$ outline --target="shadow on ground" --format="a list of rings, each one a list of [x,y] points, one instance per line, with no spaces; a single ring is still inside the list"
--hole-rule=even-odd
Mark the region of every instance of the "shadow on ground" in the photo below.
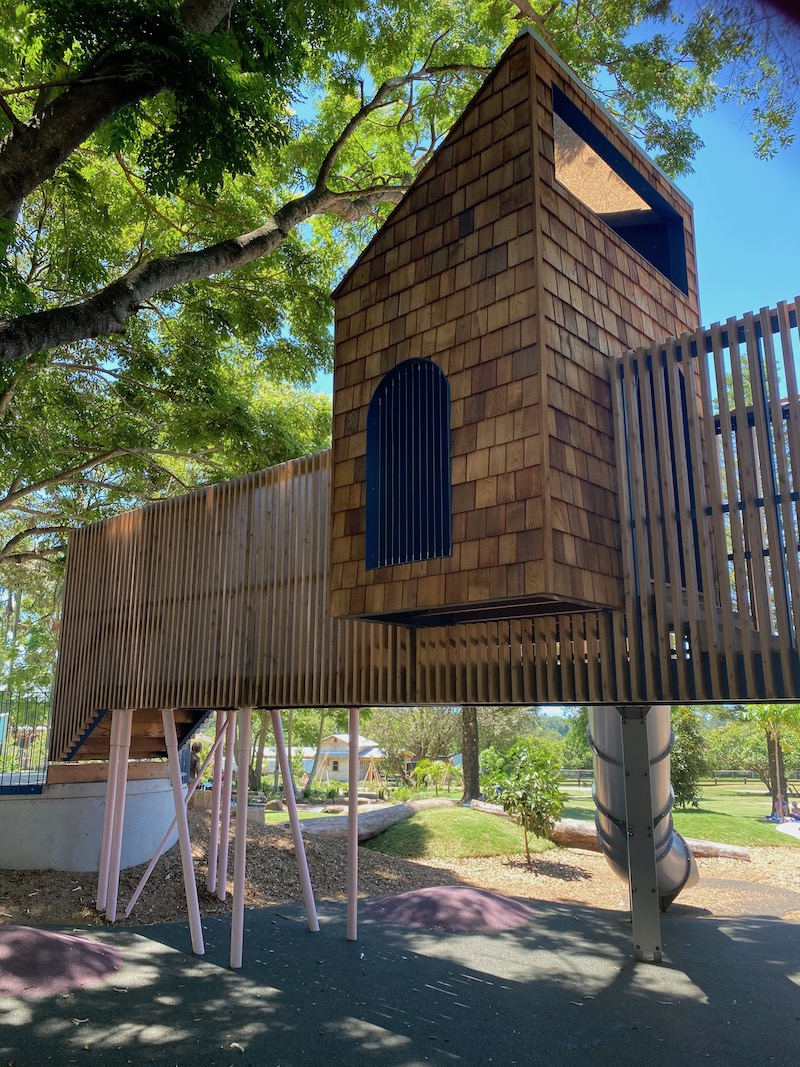
[[[120,952],[123,965],[103,984],[38,1000],[7,997],[0,1001],[0,1062],[22,1067],[45,1064],[136,1065],[305,1067],[317,1061],[331,1067],[503,1064],[674,1066],[711,1063],[788,1062],[800,1040],[800,925],[763,918],[724,919],[667,913],[662,923],[667,959],[662,966],[632,963],[629,921],[622,913],[527,901],[536,914],[529,923],[512,930],[479,934],[432,933],[362,917],[358,942],[345,942],[345,905],[322,904],[320,934],[308,933],[300,904],[247,912],[244,969],[228,971],[229,920],[206,919],[207,955],[201,959],[190,955],[186,924],[84,931]]]

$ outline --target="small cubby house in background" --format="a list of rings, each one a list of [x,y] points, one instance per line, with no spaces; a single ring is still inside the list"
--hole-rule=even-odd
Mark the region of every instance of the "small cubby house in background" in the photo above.
[[[331,568],[331,614],[425,626],[622,606],[623,599],[610,386],[611,358],[628,349],[695,329],[700,323],[691,204],[617,125],[538,37],[526,30],[513,43],[409,191],[336,290]]]

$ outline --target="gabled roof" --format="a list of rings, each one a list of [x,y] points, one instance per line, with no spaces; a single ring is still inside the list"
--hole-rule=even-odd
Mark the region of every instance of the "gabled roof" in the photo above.
[[[345,734],[332,734],[322,739],[321,746],[327,756],[347,758],[349,754],[349,736]],[[386,757],[386,752],[379,746],[377,742],[359,735],[358,742],[358,753],[360,759],[381,759]]]

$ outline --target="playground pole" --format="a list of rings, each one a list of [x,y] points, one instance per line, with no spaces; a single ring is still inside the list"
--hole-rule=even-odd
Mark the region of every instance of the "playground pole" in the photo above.
[[[222,783],[223,761],[221,742],[224,735],[227,719],[227,712],[217,710],[216,719],[216,735],[214,747],[214,760],[212,776],[212,794],[211,825],[207,874],[207,890],[212,893],[216,891],[217,879],[217,868],[219,844],[220,804]]]
[[[100,912],[104,911],[107,903],[110,862],[110,848],[116,796],[116,781],[118,769],[118,756],[121,716],[112,712],[107,784],[98,877],[98,888],[96,910]]]
[[[313,932],[319,931],[319,925],[303,839],[301,830],[288,755],[286,750],[282,725],[281,712],[273,709],[271,716],[277,752],[284,784],[284,794],[287,805],[297,864],[307,916],[309,929]]]
[[[202,928],[186,806],[184,802],[174,715],[173,709],[162,709],[162,717],[171,783],[179,836],[182,869],[193,952],[198,955],[204,954],[204,946]]]
[[[173,818],[130,900],[125,910],[125,917],[129,917],[165,848],[169,839],[177,824],[177,816]],[[188,808],[189,801],[198,787],[202,777],[211,759],[215,756],[222,740],[223,735],[219,734],[202,765],[199,774],[189,786],[184,804]],[[210,841],[214,843],[215,837],[213,831]]]
[[[243,938],[245,891],[248,797],[248,774],[250,750],[252,708],[241,708],[238,715],[239,724],[237,761],[238,765],[236,799],[237,804],[235,849],[234,858],[234,885],[231,934],[230,967],[236,969],[241,968],[243,960]]]
[[[115,797],[110,856],[106,918],[110,922],[116,921],[116,915],[118,895],[127,782],[128,763],[133,715],[133,710],[116,711],[121,718],[118,754],[118,768],[115,785]]]
[[[233,767],[236,729],[236,715],[234,711],[228,711],[226,719],[225,761],[222,786],[221,807],[221,825],[219,829],[219,850],[217,860],[217,881],[216,894],[219,900],[225,901],[227,893],[228,848],[230,825]]]
[[[355,941],[357,937],[358,909],[358,787],[359,753],[358,747],[359,733],[359,708],[349,708],[348,800],[348,836],[347,859],[347,940]]]

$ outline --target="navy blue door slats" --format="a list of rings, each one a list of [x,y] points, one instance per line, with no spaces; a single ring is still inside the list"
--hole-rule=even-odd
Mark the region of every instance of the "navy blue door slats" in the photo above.
[[[367,429],[366,565],[368,569],[451,555],[450,396],[446,376],[431,360],[413,359],[401,363],[386,375],[377,387],[369,407]]]

